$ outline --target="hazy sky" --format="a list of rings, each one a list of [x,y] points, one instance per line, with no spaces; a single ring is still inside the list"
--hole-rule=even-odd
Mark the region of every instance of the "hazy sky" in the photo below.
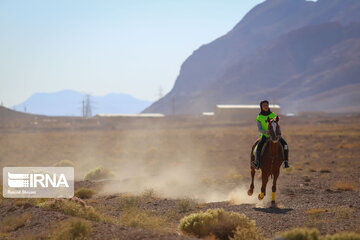
[[[263,0],[104,0],[93,1],[89,0],[0,0],[0,100],[8,107],[21,103],[36,92],[53,92],[65,89],[71,89],[95,95],[105,95],[109,93],[127,93],[144,100],[156,100],[159,87],[163,89],[164,94],[171,90],[178,75],[182,62],[197,48],[223,35],[232,29],[250,9]]]

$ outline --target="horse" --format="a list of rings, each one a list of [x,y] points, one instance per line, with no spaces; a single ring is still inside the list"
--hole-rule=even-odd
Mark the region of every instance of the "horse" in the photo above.
[[[263,153],[261,158],[261,162],[262,182],[261,192],[258,196],[258,199],[261,200],[265,197],[266,193],[266,186],[270,175],[273,176],[272,195],[272,202],[273,206],[275,203],[276,187],[276,183],[280,172],[280,168],[284,160],[283,150],[281,145],[279,141],[280,139],[279,135],[280,135],[279,117],[272,119],[268,118],[267,120],[269,132],[270,137],[267,144],[264,144],[263,148]],[[254,186],[254,181],[255,169],[250,162],[251,174],[251,184],[247,194],[250,196],[253,194]],[[258,139],[254,144],[252,148],[250,161],[253,161],[254,161],[254,156],[253,152],[255,147],[260,139]]]

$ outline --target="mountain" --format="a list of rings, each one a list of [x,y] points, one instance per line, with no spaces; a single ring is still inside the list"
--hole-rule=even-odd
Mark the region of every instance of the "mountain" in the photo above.
[[[23,103],[13,106],[14,109],[22,111],[26,108],[26,112],[36,114],[52,116],[82,116],[82,105],[85,95],[79,92],[71,90],[64,90],[59,92],[49,93],[38,93],[34,94]],[[91,96],[90,99],[92,110],[92,115],[95,115],[99,113],[109,114],[124,113],[138,113],[140,112],[152,103],[148,101],[139,100],[127,94],[118,94],[112,93],[105,96]]]
[[[173,101],[176,113],[196,113],[213,110],[214,105],[219,103],[236,104],[257,103],[264,98],[274,100],[287,112],[295,112],[299,110],[305,110],[306,103],[305,98],[351,84],[358,83],[354,79],[357,73],[357,60],[358,22],[360,22],[360,0],[320,0],[316,2],[301,0],[268,0],[253,8],[229,33],[208,44],[202,46],[186,59],[181,68],[173,89],[164,97],[147,108],[144,112],[154,112],[171,113]],[[331,106],[319,105],[317,110],[331,110]],[[297,106],[300,100],[304,101],[304,105]],[[342,63],[340,59],[345,59],[347,63]]]

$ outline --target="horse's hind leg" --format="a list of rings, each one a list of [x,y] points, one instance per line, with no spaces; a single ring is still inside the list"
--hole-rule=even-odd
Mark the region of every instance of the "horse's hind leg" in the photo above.
[[[251,196],[253,193],[254,186],[254,182],[255,168],[251,166],[251,183],[250,187],[248,191],[248,195]]]
[[[275,204],[276,188],[276,185],[277,179],[279,175],[279,171],[278,171],[274,173],[273,178],[274,176],[273,180],[272,193],[272,204]]]

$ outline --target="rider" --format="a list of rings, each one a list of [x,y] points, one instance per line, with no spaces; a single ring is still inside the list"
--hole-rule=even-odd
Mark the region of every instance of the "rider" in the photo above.
[[[275,118],[277,116],[275,113],[271,112],[269,106],[269,102],[266,100],[264,100],[260,102],[260,107],[261,111],[257,117],[256,120],[258,128],[258,130],[260,133],[260,140],[257,147],[255,157],[255,167],[257,170],[260,166],[260,157],[262,148],[264,144],[269,137],[269,134],[268,125],[266,121],[268,117],[271,119]],[[284,149],[284,166],[285,168],[289,168],[288,159],[288,146],[286,142],[281,136],[281,130],[280,133],[280,140],[279,140],[282,145]]]

